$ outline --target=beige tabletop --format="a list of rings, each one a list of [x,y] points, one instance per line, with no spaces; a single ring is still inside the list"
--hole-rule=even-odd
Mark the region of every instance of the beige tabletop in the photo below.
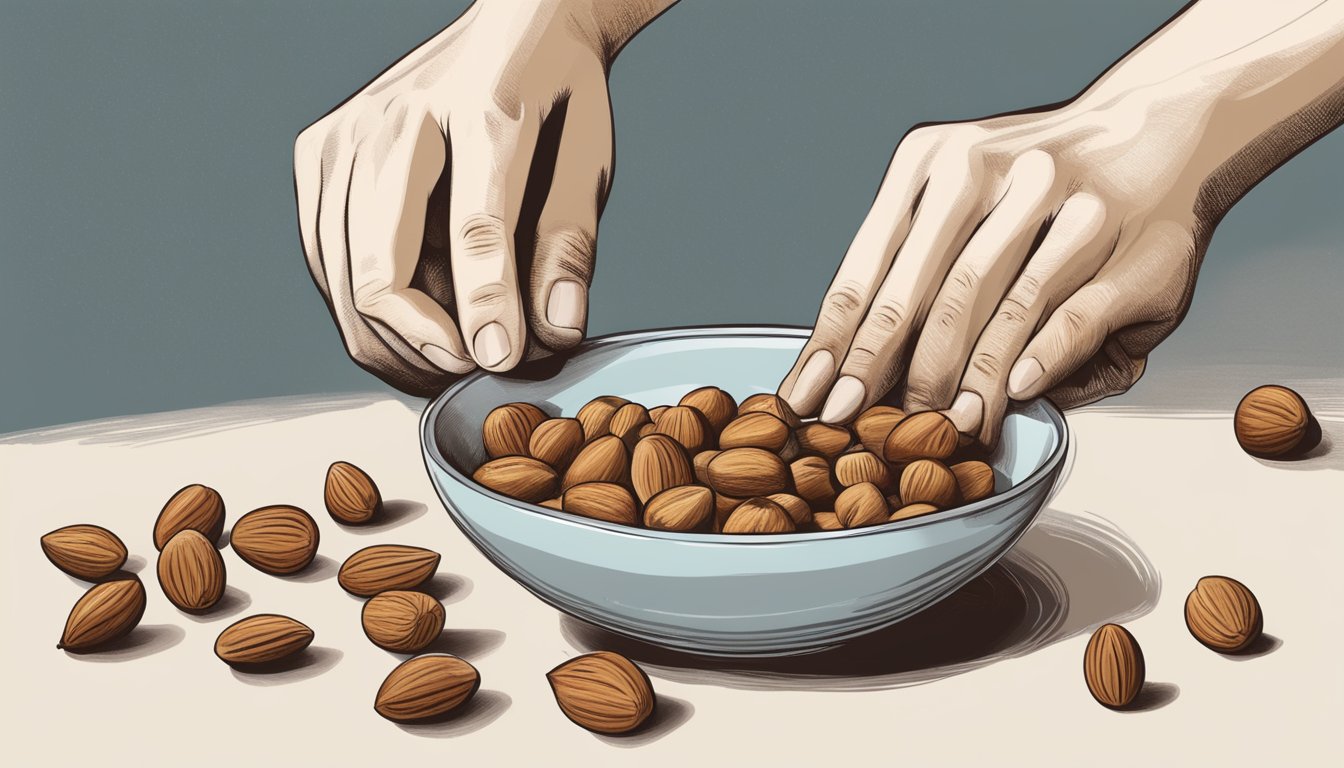
[[[1344,716],[1343,591],[1336,568],[1344,521],[1344,414],[1319,411],[1327,438],[1314,457],[1290,464],[1257,461],[1238,450],[1227,414],[1186,415],[1097,408],[1069,414],[1076,440],[1067,476],[1039,520],[1002,563],[942,603],[891,629],[822,656],[754,664],[713,664],[631,643],[561,616],[500,573],[459,533],[436,499],[421,462],[415,431],[420,404],[380,395],[273,400],[46,429],[0,438],[0,602],[7,617],[2,630],[4,759],[9,765],[597,765],[840,764],[848,760],[910,765],[1312,765],[1337,759]],[[449,627],[432,649],[459,654],[480,668],[482,689],[464,712],[441,724],[398,727],[372,711],[375,689],[401,658],[372,646],[360,631],[360,602],[341,591],[333,577],[345,556],[372,543],[416,543],[444,554],[430,590],[445,602]],[[318,560],[297,578],[268,577],[224,549],[230,585],[222,605],[206,617],[181,614],[164,599],[155,579],[151,526],[166,497],[192,481],[220,490],[231,520],[255,506],[290,502],[312,511],[323,532]],[[68,610],[86,587],[48,564],[37,545],[43,532],[78,521],[106,526],[123,537],[150,596],[140,628],[108,652],[78,656],[55,649]],[[599,737],[575,727],[557,710],[543,673],[567,658],[598,647],[623,651],[644,665],[660,697],[654,723],[633,737]],[[1183,599],[1198,577],[1213,573],[1235,576],[1254,590],[1264,607],[1266,636],[1250,655],[1226,658],[1198,646],[1182,624]],[[265,676],[234,672],[211,653],[216,634],[234,620],[258,611],[289,614],[315,628],[315,645],[292,667]],[[1082,654],[1089,631],[1106,620],[1126,623],[1145,650],[1149,681],[1136,711],[1116,713],[1094,704],[1081,681]],[[389,520],[368,529],[339,528],[322,509],[324,469],[339,458],[369,471],[389,503]]]

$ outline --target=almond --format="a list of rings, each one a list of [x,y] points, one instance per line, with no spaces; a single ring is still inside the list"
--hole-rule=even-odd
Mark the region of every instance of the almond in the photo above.
[[[887,438],[898,423],[905,418],[905,413],[900,409],[892,406],[875,405],[862,412],[856,419],[853,426],[859,441],[868,451],[878,455],[885,455],[885,443]]]
[[[175,535],[164,547],[158,558],[157,567],[158,580],[165,595],[179,609],[192,613],[200,613],[214,606],[223,595],[226,582],[225,564],[218,550],[199,531],[185,530]]]
[[[291,618],[275,614],[258,614],[237,621],[222,631],[215,642],[214,651],[217,657],[229,665],[243,667],[277,661],[297,653],[308,647],[314,638],[314,632],[307,626]]]
[[[1084,659],[1084,675],[1087,686],[1093,697],[1104,706],[1111,708],[1122,708],[1130,704],[1141,690],[1145,676],[1144,656],[1141,649],[1131,634],[1121,626],[1114,624],[1105,624],[1096,630],[1087,644]]]
[[[683,485],[666,489],[649,499],[644,511],[644,523],[647,528],[670,531],[695,531],[707,528],[714,516],[714,493],[703,485]]]
[[[648,502],[651,498],[667,488],[692,484],[695,480],[694,472],[682,446],[669,436],[654,434],[639,441],[635,448],[631,464],[630,479],[636,493],[641,502]]]
[[[667,410],[670,406],[662,405],[650,409],[648,411],[651,421],[656,423],[661,414]]]
[[[638,525],[640,518],[638,506],[631,494],[624,486],[606,482],[589,482],[572,486],[565,491],[562,498],[562,509],[566,512],[604,521],[633,526]]]
[[[844,526],[840,522],[837,515],[833,512],[818,512],[813,514],[813,523],[819,530],[826,531],[843,530]]]
[[[590,441],[610,434],[610,423],[616,411],[630,401],[616,396],[600,396],[581,407],[576,417],[583,427],[585,439]]]
[[[246,514],[234,524],[230,537],[230,545],[242,559],[262,571],[278,575],[292,574],[308,566],[316,555],[320,537],[319,530],[314,520],[303,510],[293,506],[275,505],[254,510]]]
[[[171,537],[182,530],[189,529],[197,530],[212,542],[217,542],[222,534],[225,520],[225,509],[223,501],[218,492],[206,486],[195,484],[180,489],[168,500],[158,516],[154,528],[154,546],[160,551]]]
[[[895,522],[940,511],[938,507],[934,505],[921,502],[899,506],[888,518],[888,522]]]
[[[528,452],[534,458],[546,464],[557,472],[564,472],[582,449],[585,439],[582,425],[577,419],[567,418],[553,418],[543,422],[534,429],[529,441]]]
[[[1297,392],[1282,386],[1268,385],[1255,388],[1238,403],[1234,418],[1234,432],[1239,445],[1249,454],[1264,458],[1278,458],[1296,455],[1315,447],[1321,436],[1320,427],[1304,400]]]
[[[621,439],[629,448],[633,448],[639,437],[639,433],[645,425],[653,423],[646,409],[638,403],[628,403],[619,408],[613,415],[609,425],[611,434]]]
[[[445,715],[468,701],[479,689],[480,679],[478,671],[469,663],[457,657],[444,654],[416,656],[398,665],[383,682],[376,695],[374,707],[376,712],[388,720],[405,723],[424,721]]]
[[[146,606],[146,595],[142,584],[136,577],[107,582],[93,586],[76,602],[69,615],[58,648],[77,653],[88,652],[127,635],[139,622]]]
[[[831,465],[822,457],[803,457],[792,462],[788,467],[797,494],[806,501],[814,509],[831,509],[838,491],[832,476]]]
[[[118,570],[125,562],[128,554],[125,545],[113,532],[95,525],[79,524],[57,529],[42,536],[40,541],[43,552],[54,565],[71,576],[89,581],[100,579]]]
[[[527,502],[536,502],[555,495],[559,487],[556,471],[546,464],[534,458],[519,456],[509,456],[489,461],[477,468],[472,477],[476,482],[506,496]]]
[[[445,626],[445,612],[442,603],[423,592],[392,590],[377,594],[365,603],[361,616],[364,632],[371,642],[389,651],[404,653],[418,652],[437,639]]]
[[[559,511],[563,510],[562,499],[557,497],[539,502],[540,506]]]
[[[630,471],[630,460],[628,451],[624,443],[617,436],[605,435],[592,440],[580,451],[565,473],[561,486],[563,490],[585,482],[605,482],[622,484],[628,482]]]
[[[600,651],[573,658],[553,669],[546,675],[561,711],[574,723],[590,731],[605,734],[617,734],[629,732],[643,724],[654,711],[655,697],[649,678],[640,668],[628,659],[614,652]]]
[[[791,428],[800,427],[801,421],[796,413],[786,401],[774,394],[768,393],[759,393],[747,397],[738,407],[736,415],[740,416],[748,413],[759,412],[769,413],[783,421]]]
[[[836,460],[834,470],[835,476],[841,486],[847,487],[864,482],[875,484],[885,495],[894,490],[895,486],[891,472],[887,464],[875,454],[867,451],[844,454]]]
[[[813,513],[811,508],[806,501],[799,497],[788,493],[777,493],[765,497],[779,505],[790,517],[796,526],[802,526],[812,521]]]
[[[493,458],[527,455],[530,436],[535,428],[547,419],[547,415],[538,407],[529,403],[516,402],[500,406],[494,409],[486,416],[482,431],[483,442],[487,455]]]
[[[835,499],[835,512],[840,523],[847,528],[855,528],[887,522],[890,512],[883,494],[874,484],[865,482],[848,487]]]
[[[708,471],[711,486],[716,492],[739,497],[763,496],[788,490],[789,484],[789,472],[782,459],[772,452],[758,448],[736,448],[721,452],[709,462]]]
[[[640,440],[655,433],[656,429],[656,423],[648,423],[650,424],[645,424],[640,427],[637,433],[637,436]]]
[[[330,466],[326,478],[324,501],[329,514],[338,522],[355,525],[369,522],[381,510],[382,500],[379,490],[371,478],[359,467],[344,461],[337,461]]]
[[[899,491],[901,499],[907,504],[922,502],[933,504],[941,508],[947,508],[957,505],[959,498],[957,479],[948,468],[938,461],[926,459],[921,459],[908,464],[901,474]]]
[[[852,443],[852,435],[845,427],[817,422],[813,422],[799,427],[796,432],[796,438],[800,449],[803,453],[823,456],[830,460],[834,460],[848,449]]]
[[[713,449],[699,452],[694,455],[692,462],[694,474],[697,481],[702,484],[708,485],[708,463],[722,451]]]
[[[667,435],[681,444],[688,454],[693,454],[710,447],[711,429],[704,415],[697,410],[687,406],[675,406],[662,413],[651,434]]]
[[[716,533],[722,532],[723,526],[733,511],[745,501],[746,497],[737,497],[729,496],[716,492],[714,495],[715,513],[713,529]]]
[[[338,579],[340,586],[348,592],[358,596],[369,597],[388,590],[408,590],[420,585],[434,575],[440,560],[440,555],[430,550],[417,547],[400,545],[375,545],[359,550],[346,559],[339,570]]]
[[[1198,581],[1196,586],[1188,596],[1185,605],[1185,617],[1187,628],[1198,641],[1214,651],[1225,653],[1237,653],[1251,646],[1262,635],[1263,617],[1258,600],[1248,588],[1237,580],[1222,576],[1206,576]]]
[[[965,461],[954,464],[949,467],[955,478],[962,498],[967,502],[972,502],[989,497],[994,494],[995,479],[993,470],[987,463],[980,461]]]
[[[762,412],[755,412],[743,415],[728,423],[723,429],[719,438],[719,447],[724,450],[745,447],[755,447],[777,453],[786,448],[791,436],[791,431],[783,421],[772,415]]]
[[[708,386],[691,391],[681,398],[678,405],[693,408],[704,416],[712,432],[717,435],[737,416],[738,407],[733,397],[723,390],[712,386]]]
[[[956,428],[943,414],[935,411],[927,411],[908,416],[899,422],[885,440],[883,455],[888,462],[902,464],[918,459],[927,458],[943,460],[951,456],[958,444],[959,438]]]
[[[791,533],[795,531],[796,527],[791,517],[783,507],[767,498],[758,497],[745,500],[734,510],[723,525],[722,532],[726,534],[768,534]]]

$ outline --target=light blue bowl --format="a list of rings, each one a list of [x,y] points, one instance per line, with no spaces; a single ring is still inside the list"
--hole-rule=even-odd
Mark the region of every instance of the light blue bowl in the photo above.
[[[606,629],[679,651],[722,656],[771,656],[820,650],[902,620],[955,591],[997,561],[1029,526],[1051,490],[1065,454],[1067,431],[1062,415],[1044,399],[1016,407],[1007,416],[1000,445],[991,462],[1007,490],[980,502],[901,522],[843,531],[753,536],[672,533],[624,527],[516,501],[474,483],[469,475],[485,459],[480,436],[483,418],[493,407],[516,400],[537,403],[554,414],[570,415],[596,395],[617,395],[649,405],[673,403],[691,389],[713,383],[740,399],[772,390],[792,365],[808,331],[770,326],[678,329],[620,335],[589,341],[545,381],[474,374],[454,384],[430,405],[422,418],[421,435],[428,471],[445,506],[460,529],[499,568],[549,605]]]

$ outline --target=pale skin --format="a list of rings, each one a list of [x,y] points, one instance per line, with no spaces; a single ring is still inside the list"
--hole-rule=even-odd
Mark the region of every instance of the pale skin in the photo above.
[[[1069,102],[1023,113],[914,129],[899,142],[875,199],[826,293],[813,333],[779,391],[800,413],[843,424],[895,388],[907,411],[943,410],[967,438],[993,445],[1009,402],[1045,395],[1067,408],[1125,391],[1142,375],[1148,355],[1183,319],[1213,229],[1239,198],[1274,168],[1344,121],[1344,0],[1203,0],[1186,9]],[[556,0],[507,3],[484,0],[298,137],[294,161],[301,232],[313,277],[330,305],[352,358],[401,389],[423,394],[476,367],[505,372],[524,360],[529,337],[552,351],[571,347],[583,338],[600,211],[612,177],[612,132],[605,77],[617,51],[672,2]],[[544,205],[532,231],[517,231],[539,134],[562,102],[565,116]],[[452,168],[446,196],[434,191],[447,167]],[[533,250],[520,275],[518,245]]]

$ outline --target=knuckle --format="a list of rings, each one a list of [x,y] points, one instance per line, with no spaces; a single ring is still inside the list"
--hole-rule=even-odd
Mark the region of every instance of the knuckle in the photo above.
[[[1030,313],[1029,305],[1022,299],[1017,296],[1008,295],[1001,302],[995,319],[1016,326],[1025,325]]]
[[[876,337],[885,338],[898,331],[906,322],[908,314],[904,307],[894,302],[881,302],[873,307],[865,321],[864,328],[865,332]]]
[[[858,312],[866,305],[866,298],[863,286],[851,281],[841,281],[831,287],[823,301],[820,317],[820,321],[838,326],[844,325]]]
[[[479,258],[495,256],[507,251],[509,238],[506,225],[500,217],[492,214],[472,214],[466,218],[458,230],[459,248],[461,255],[471,258]]]
[[[491,281],[473,288],[467,295],[466,300],[471,307],[478,309],[483,309],[499,307],[505,305],[510,299],[512,295],[512,289],[507,283],[500,281]]]
[[[588,284],[591,280],[596,249],[596,238],[588,229],[578,226],[564,226],[550,229],[538,234],[536,250],[538,257],[544,258],[556,277],[576,278]]]
[[[1008,297],[1025,309],[1036,302],[1044,287],[1043,281],[1039,275],[1028,272],[1024,272],[1018,279],[1014,289],[1010,293]]]
[[[932,406],[935,393],[933,383],[925,377],[912,374],[907,384],[906,391],[906,403],[923,406]]]
[[[989,352],[977,352],[972,355],[969,365],[971,369],[979,375],[991,380],[998,380],[1003,368],[1001,360],[996,354]]]
[[[1071,339],[1079,339],[1084,338],[1090,333],[1092,324],[1090,318],[1083,312],[1076,308],[1068,306],[1062,306],[1055,313],[1065,334]]]

